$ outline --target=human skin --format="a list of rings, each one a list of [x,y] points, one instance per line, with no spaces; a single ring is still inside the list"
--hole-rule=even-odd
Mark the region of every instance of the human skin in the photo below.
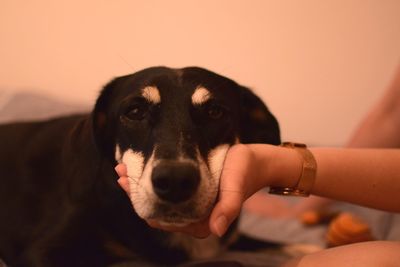
[[[280,187],[295,187],[301,174],[302,164],[302,159],[294,149],[262,144],[253,144],[247,145],[239,144],[234,146],[228,151],[221,177],[219,198],[208,220],[182,228],[170,227],[162,227],[153,221],[147,221],[151,226],[173,231],[180,231],[202,237],[212,233],[219,236],[223,235],[230,224],[238,215],[245,200],[262,188],[269,186]],[[400,212],[400,177],[400,149],[351,149],[329,148],[310,148],[317,162],[317,172],[315,182],[311,192],[312,194],[383,210],[394,212]],[[129,193],[127,177],[123,175],[123,169],[120,164],[116,170],[123,176],[119,180],[120,185]]]
[[[329,204],[330,199],[317,197],[321,196],[394,212],[400,212],[400,170],[398,165],[400,158],[400,149],[358,149],[362,147],[400,147],[400,65],[394,78],[384,96],[372,109],[363,120],[346,146],[359,148],[356,149],[310,148],[318,163],[316,182],[312,190],[313,197],[302,202],[297,208],[297,212],[314,207]],[[168,228],[162,227],[155,222],[148,222],[151,226],[161,228],[165,230],[183,232],[199,237],[204,237],[212,233],[219,236],[223,235],[227,227],[238,215],[246,199],[265,186],[292,186],[296,184],[300,176],[301,160],[294,150],[255,144],[253,145],[238,145],[231,148],[228,153],[221,179],[220,198],[208,219],[182,228]],[[364,267],[375,266],[397,266],[400,261],[400,242],[380,241],[373,241],[349,245],[325,250],[298,258],[286,263],[283,267],[344,266],[360,266]],[[125,166],[119,164],[116,169],[120,176],[119,183],[128,193],[129,189]],[[247,206],[260,207],[259,203],[253,202]],[[283,216],[287,216],[290,212],[286,212]]]

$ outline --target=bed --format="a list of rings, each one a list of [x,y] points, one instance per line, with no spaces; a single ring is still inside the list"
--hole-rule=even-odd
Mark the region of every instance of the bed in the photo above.
[[[272,247],[261,252],[259,251],[241,252],[235,251],[227,252],[214,259],[206,261],[200,261],[188,263],[181,266],[245,266],[250,267],[267,266],[277,266],[291,257],[324,248],[326,246],[325,239],[327,228],[326,224],[313,227],[306,227],[295,219],[279,219],[267,218],[248,212],[243,212],[239,222],[239,228],[240,232],[248,236],[268,242],[285,245],[282,247]],[[56,116],[90,111],[90,105],[67,102],[40,95],[27,92],[21,92],[15,93],[3,90],[0,90],[0,123],[16,121],[44,119]],[[360,217],[370,225],[373,234],[376,239],[383,240],[400,240],[400,215],[356,206],[343,203],[336,203],[334,208],[339,210],[348,211]],[[128,262],[115,265],[113,267],[146,266],[152,267],[151,264],[143,262]],[[291,197],[290,201],[294,204],[300,199]],[[0,261],[0,266],[5,265]]]

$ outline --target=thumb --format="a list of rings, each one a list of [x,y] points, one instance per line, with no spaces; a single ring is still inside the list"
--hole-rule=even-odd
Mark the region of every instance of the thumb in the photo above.
[[[220,199],[217,203],[212,212],[210,216],[209,228],[212,233],[220,237],[224,235],[232,222],[239,216],[244,199],[244,195],[242,192],[234,191],[220,191]]]
[[[249,167],[253,159],[251,150],[246,145],[239,144],[230,148],[227,154],[220,180],[220,184],[219,199],[214,208],[210,216],[209,226],[212,233],[221,237],[226,231],[231,223],[238,217],[243,203],[247,197],[247,188],[246,177],[249,171]]]

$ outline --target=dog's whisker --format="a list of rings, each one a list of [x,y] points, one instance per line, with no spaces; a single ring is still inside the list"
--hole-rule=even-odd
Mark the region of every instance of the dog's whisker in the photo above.
[[[138,185],[140,185],[139,180],[138,178],[129,177],[128,175],[128,180]]]
[[[135,181],[139,181],[139,178],[128,176],[128,179],[131,180]]]
[[[134,180],[131,180],[132,183],[138,186],[141,186],[139,182]]]
[[[118,53],[119,58],[127,65],[129,66],[131,70],[135,70],[135,69],[122,55]]]

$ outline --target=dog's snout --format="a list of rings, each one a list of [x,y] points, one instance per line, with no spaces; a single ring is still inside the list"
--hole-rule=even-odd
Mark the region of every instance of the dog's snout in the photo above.
[[[153,170],[152,175],[152,181],[153,189],[156,195],[161,199],[169,202],[176,203],[183,202],[191,198],[195,193],[200,183],[200,174],[198,169],[194,164],[189,163],[174,162],[168,161],[159,163]]]

